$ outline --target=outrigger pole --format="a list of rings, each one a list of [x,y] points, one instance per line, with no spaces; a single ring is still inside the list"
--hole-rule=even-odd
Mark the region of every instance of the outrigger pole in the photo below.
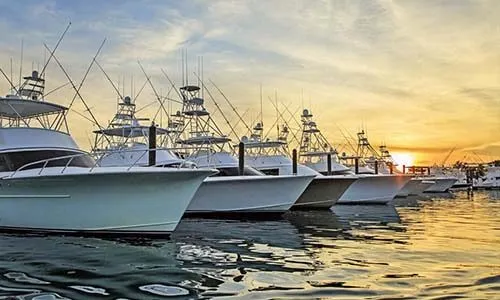
[[[51,57],[54,57],[54,59],[65,75],[75,91],[75,94],[68,108],[68,113],[72,106],[77,96],[78,96],[84,105],[86,109],[89,113],[95,125],[96,125],[101,129],[103,128],[99,123],[90,109],[86,102],[83,98],[79,92],[85,81],[92,67],[92,66],[104,45],[106,39],[104,39],[95,55],[88,68],[85,74],[80,83],[78,89],[75,85],[73,81],[63,66],[54,54],[52,53]],[[50,52],[51,52],[50,48],[44,43],[45,48]],[[62,124],[60,121],[55,128],[59,128]]]
[[[54,55],[65,35],[69,29],[72,23],[70,22],[69,22],[66,28],[60,37],[52,51],[44,44],[50,54],[49,57],[45,63],[40,73],[40,77],[43,77],[44,74],[47,66]]]
[[[160,104],[161,108],[165,113],[167,117],[167,121],[169,120],[168,111],[165,109],[164,104],[161,98],[157,92],[148,75],[144,69],[140,61],[137,61],[139,65],[141,70],[146,78],[146,79],[153,91],[157,99]],[[153,119],[153,121],[155,121],[159,111],[160,111],[159,109]]]
[[[217,109],[221,114],[223,118],[229,127],[231,131],[234,135],[237,140],[239,140],[239,138],[233,127],[232,128],[231,124],[223,112],[219,105],[210,92],[207,88],[203,81],[201,81],[202,88],[206,90],[209,96],[214,103]],[[222,133],[222,132],[215,123],[215,126],[218,132]],[[199,80],[200,78],[195,72],[194,74]]]
[[[223,97],[232,109],[234,113],[238,116],[239,120],[244,124],[250,134],[252,131],[252,130],[243,119],[241,115],[239,114],[237,110],[232,104],[230,101],[220,89],[213,81],[209,79],[209,81],[218,91]]]

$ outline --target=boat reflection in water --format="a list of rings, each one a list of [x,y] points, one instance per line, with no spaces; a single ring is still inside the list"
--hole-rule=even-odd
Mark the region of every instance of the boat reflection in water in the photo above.
[[[203,278],[195,282],[190,287],[201,291],[202,296],[207,297],[236,295],[248,292],[251,287],[261,289],[296,286],[299,276],[293,273],[315,270],[315,260],[304,247],[303,239],[296,227],[286,219],[281,219],[273,221],[261,220],[238,220],[195,218],[188,218],[182,220],[172,238],[176,241],[178,246],[177,257],[183,264],[183,269],[202,276]],[[222,228],[230,228],[230,230],[219,230]]]
[[[400,223],[401,220],[397,211],[393,205],[337,205],[331,209],[339,219],[340,223],[345,224],[361,223],[365,222],[376,223]]]
[[[330,237],[332,238],[341,237],[345,228],[336,215],[331,210],[319,211],[314,211],[295,211],[288,213],[285,217],[288,221],[296,227],[299,232],[303,235],[305,240],[309,239],[311,237]]]

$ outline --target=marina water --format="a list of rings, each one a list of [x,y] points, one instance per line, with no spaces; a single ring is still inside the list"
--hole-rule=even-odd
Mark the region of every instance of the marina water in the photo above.
[[[52,236],[0,235],[0,299],[159,299],[174,296],[178,298],[306,298],[435,299],[465,298],[490,299],[500,296],[500,191],[477,192],[471,196],[466,192],[410,198],[396,199],[393,205],[337,205],[330,211],[292,212],[277,220],[245,220],[183,219],[170,240],[106,239]]]

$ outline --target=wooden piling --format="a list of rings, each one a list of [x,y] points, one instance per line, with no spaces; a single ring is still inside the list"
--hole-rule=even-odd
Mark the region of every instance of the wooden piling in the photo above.
[[[238,159],[239,165],[238,172],[241,177],[244,173],[244,143],[242,142],[239,143]]]
[[[327,156],[327,175],[331,175],[332,173],[332,163],[331,159],[332,159],[331,153],[328,153]]]
[[[292,154],[292,172],[295,176],[297,173],[297,150],[295,149],[293,149]]]
[[[156,127],[154,123],[152,123],[152,124],[149,128],[149,137],[148,135],[149,145],[148,162],[148,166],[152,166],[156,165]]]

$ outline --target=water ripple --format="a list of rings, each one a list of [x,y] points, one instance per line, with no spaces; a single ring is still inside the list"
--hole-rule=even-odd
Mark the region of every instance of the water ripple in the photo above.
[[[336,206],[330,211],[292,212],[277,220],[246,220],[184,219],[170,240],[126,239],[95,239],[68,237],[49,237],[38,235],[0,235],[0,299],[146,299],[155,297],[243,299],[248,298],[336,298],[418,299],[495,298],[500,292],[500,262],[498,258],[500,207],[500,192],[477,192],[472,196],[460,192],[453,195],[428,195],[424,197],[396,200],[395,205],[375,205]]]
[[[188,295],[191,293],[189,291],[180,287],[174,286],[168,286],[160,284],[151,284],[149,285],[145,285],[138,288],[142,291],[148,292],[152,294],[163,296],[183,296]]]

